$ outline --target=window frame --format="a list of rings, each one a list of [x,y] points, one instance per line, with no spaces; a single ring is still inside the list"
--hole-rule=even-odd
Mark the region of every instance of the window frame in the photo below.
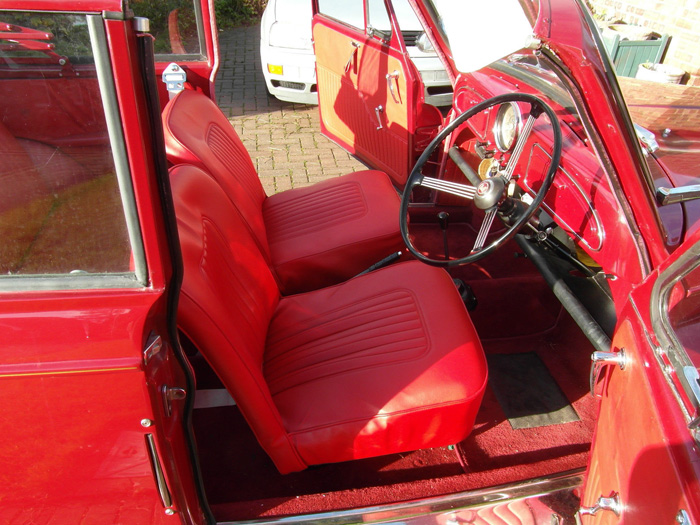
[[[127,272],[46,274],[8,275],[0,277],[0,293],[5,292],[98,289],[130,289],[147,287],[149,280],[141,228],[135,199],[133,183],[122,126],[112,70],[112,64],[102,16],[97,14],[85,13],[95,65],[109,139],[122,206],[123,215],[127,229],[133,264],[133,270]],[[55,12],[45,12],[49,14],[62,14]]]

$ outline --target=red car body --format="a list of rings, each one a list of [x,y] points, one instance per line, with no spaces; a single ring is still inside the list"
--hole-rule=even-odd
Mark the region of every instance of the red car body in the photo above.
[[[7,182],[0,205],[0,226],[7,237],[0,288],[0,393],[1,523],[204,523],[214,521],[203,486],[191,422],[195,387],[192,368],[178,342],[175,306],[182,276],[167,171],[160,111],[169,98],[164,84],[153,82],[167,67],[149,51],[151,37],[124,2],[5,1],[0,8],[0,131],[7,130],[5,159],[43,159],[43,148],[61,149],[61,157],[46,171],[29,169],[38,182],[52,172],[59,180],[38,191],[36,182]],[[696,201],[659,206],[655,187],[680,187],[696,183],[683,159],[694,158],[682,133],[658,137],[661,148],[647,164],[610,63],[582,3],[572,0],[540,1],[528,13],[538,45],[474,72],[461,72],[428,4],[411,0],[454,82],[454,104],[449,116],[424,103],[420,79],[397,32],[383,39],[328,17],[316,0],[314,23],[322,130],[372,167],[386,171],[400,190],[421,152],[450,119],[486,99],[509,92],[530,93],[547,100],[563,125],[563,157],[543,207],[608,283],[615,319],[609,352],[590,371],[599,401],[592,448],[585,473],[571,475],[566,488],[579,494],[583,523],[692,523],[700,520],[700,474],[697,435],[700,400],[697,373],[700,332],[700,235]],[[470,510],[448,509],[453,503],[418,501],[295,519],[456,523],[468,522]],[[191,87],[212,97],[218,61],[212,6],[203,1],[197,16],[203,34],[198,52],[175,53]],[[73,61],[53,52],[51,35],[41,36],[32,16],[72,16],[69,29],[87,24],[94,61]],[[484,146],[495,159],[510,155],[493,147],[494,110],[475,117],[448,138],[478,172]],[[517,181],[523,194],[541,187],[553,141],[546,126],[534,127],[527,173]],[[45,247],[18,234],[18,224],[30,224],[44,200],[58,210],[66,201],[91,212],[73,214],[53,232],[37,221]],[[446,180],[464,179],[444,154],[437,161],[436,176]],[[73,161],[92,173],[81,180],[61,179],[63,172],[77,173]],[[533,519],[551,523],[552,509],[532,506]],[[541,59],[548,66],[529,77],[517,76]],[[451,197],[429,196],[428,204],[455,205]],[[85,266],[63,261],[87,252]],[[109,187],[123,198],[101,203]],[[69,246],[64,254],[50,248],[61,243]],[[551,476],[545,492],[563,478]],[[102,237],[121,240],[116,249]],[[107,186],[90,187],[93,176]],[[534,494],[511,491],[514,499]]]

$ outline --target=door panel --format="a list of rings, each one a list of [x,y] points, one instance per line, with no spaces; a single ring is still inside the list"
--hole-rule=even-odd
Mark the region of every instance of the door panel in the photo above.
[[[624,307],[612,344],[613,351],[625,353],[624,368],[612,363],[603,369],[603,377],[595,389],[601,397],[600,413],[582,503],[584,509],[583,524],[696,523],[700,516],[700,456],[698,452],[697,431],[689,428],[700,407],[700,400],[694,394],[688,395],[684,388],[686,367],[696,371],[698,364],[693,359],[697,342],[679,338],[680,330],[698,324],[698,311],[687,312],[682,305],[697,305],[698,290],[687,277],[700,274],[700,234],[695,234],[665,263],[632,292],[629,303]],[[612,510],[600,510],[590,515],[596,504],[615,495],[620,505],[617,513]],[[682,512],[688,521],[677,521]]]
[[[0,477],[3,503],[0,520],[43,522],[161,523],[167,521],[154,483],[145,440],[148,429],[140,422],[154,419],[142,369],[141,330],[158,294],[107,294],[62,292],[28,301],[0,301],[0,332],[4,334],[0,364],[0,398],[2,402],[0,444],[3,468]]]
[[[582,505],[592,508],[601,497],[608,497],[616,493],[624,508],[618,518],[613,511],[598,511],[595,516],[582,516],[583,524],[608,524],[673,523],[680,509],[688,509],[684,494],[684,482],[676,468],[677,456],[683,456],[685,448],[692,444],[679,438],[668,443],[663,420],[674,416],[663,412],[656,400],[658,392],[654,393],[647,377],[647,364],[652,356],[638,319],[628,318],[621,323],[613,342],[614,350],[624,349],[627,356],[627,364],[624,370],[608,366],[606,381],[597,387],[602,391],[602,401]]]
[[[372,167],[386,171],[398,186],[405,183],[413,156],[412,141],[417,103],[416,97],[418,81],[415,69],[402,54],[375,37],[367,37],[364,33],[319,15],[314,18],[313,37],[315,44],[321,125],[323,132]]]

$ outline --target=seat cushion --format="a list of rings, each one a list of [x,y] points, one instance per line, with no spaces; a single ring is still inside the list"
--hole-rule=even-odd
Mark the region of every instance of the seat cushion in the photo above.
[[[332,285],[356,275],[390,254],[403,248],[399,227],[399,210],[400,200],[387,175],[379,171],[367,170],[324,181],[311,186],[286,191],[269,197],[262,206],[272,265],[284,294],[296,293]]]
[[[457,443],[470,433],[486,386],[487,376],[485,357],[475,330],[449,275],[442,269],[430,267],[414,261],[392,266],[332,287],[281,299],[269,327],[264,358],[264,375],[287,432],[306,465],[342,461]]]

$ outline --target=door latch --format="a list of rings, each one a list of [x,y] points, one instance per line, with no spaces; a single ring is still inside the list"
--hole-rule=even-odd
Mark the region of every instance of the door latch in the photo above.
[[[173,62],[167,66],[162,75],[162,82],[166,84],[166,88],[171,99],[180,92],[184,90],[187,78],[186,73],[178,64]]]
[[[617,352],[606,352],[596,351],[591,354],[591,366],[589,380],[590,391],[592,396],[595,397],[595,387],[598,382],[601,373],[604,368],[609,365],[618,365],[620,370],[624,370],[627,363],[627,358],[624,349],[621,349]]]
[[[612,511],[617,516],[619,516],[624,506],[620,502],[618,493],[613,492],[607,497],[600,497],[594,506],[590,507],[581,506],[578,512],[580,516],[587,515],[595,516],[600,511]]]
[[[184,400],[187,394],[185,389],[177,387],[170,387],[167,385],[163,385],[161,388],[161,393],[163,401],[164,410],[166,418],[172,416],[172,402],[178,400]]]
[[[144,365],[148,365],[151,359],[155,356],[162,350],[163,346],[162,338],[158,335],[155,335],[150,338],[148,343],[146,347],[143,352]]]

